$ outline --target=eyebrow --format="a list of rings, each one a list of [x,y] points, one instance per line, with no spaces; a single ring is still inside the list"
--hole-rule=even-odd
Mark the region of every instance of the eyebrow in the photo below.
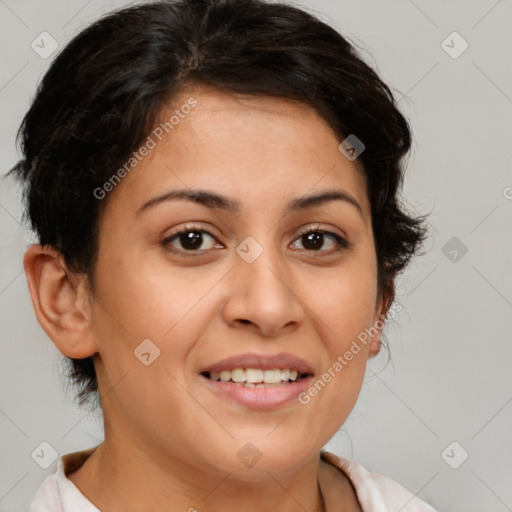
[[[168,201],[177,200],[185,200],[200,204],[210,209],[223,210],[231,213],[235,213],[239,211],[240,205],[237,201],[210,191],[204,190],[199,190],[185,189],[183,190],[174,190],[152,198],[146,202],[137,210],[136,215],[139,215],[145,211],[157,205]],[[314,194],[302,196],[289,202],[285,209],[285,213],[291,213],[316,207],[331,201],[343,201],[353,206],[358,210],[359,214],[363,217],[363,209],[357,200],[350,194],[342,190],[329,190]]]

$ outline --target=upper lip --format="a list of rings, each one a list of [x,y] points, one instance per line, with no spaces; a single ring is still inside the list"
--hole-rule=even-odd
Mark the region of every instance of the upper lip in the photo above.
[[[313,374],[311,366],[304,360],[290,354],[282,353],[271,355],[260,355],[252,353],[247,353],[227,358],[202,369],[200,373],[211,372],[219,372],[223,370],[227,370],[231,371],[240,368],[245,369],[250,368],[266,370],[275,369],[286,369],[295,370],[300,374]]]

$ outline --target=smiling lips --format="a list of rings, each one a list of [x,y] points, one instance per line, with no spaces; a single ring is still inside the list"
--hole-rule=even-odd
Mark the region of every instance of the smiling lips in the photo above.
[[[291,372],[297,372],[298,375],[312,375],[313,371],[310,365],[304,360],[290,354],[282,353],[271,355],[260,355],[252,353],[248,353],[229,357],[202,369],[200,373],[206,373],[211,374],[216,372],[220,373],[226,371],[232,372],[239,370],[249,372],[249,377],[251,374],[251,370],[260,370],[264,371],[269,370],[274,371],[288,370],[292,376]],[[264,375],[259,375],[252,374],[259,378],[259,382],[262,382]],[[258,382],[258,380],[247,379],[247,372],[246,374],[246,381],[251,382]],[[272,375],[277,378],[275,374],[268,374],[269,379]]]
[[[264,409],[275,408],[288,402],[296,396],[313,374],[311,367],[306,361],[290,354],[281,353],[274,355],[267,355],[247,354],[231,357],[223,360],[202,370],[201,375],[206,378],[211,388],[216,390],[223,395],[251,408]]]
[[[208,377],[214,381],[231,382],[253,388],[258,387],[263,387],[266,385],[278,385],[287,383],[291,381],[293,382],[301,378],[297,370],[283,369],[273,369],[265,370],[258,368],[249,368],[247,369],[237,368],[233,370],[223,370],[219,372],[209,372]]]

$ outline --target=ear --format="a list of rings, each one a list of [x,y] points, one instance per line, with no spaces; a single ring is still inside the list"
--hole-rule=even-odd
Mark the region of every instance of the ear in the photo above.
[[[393,282],[384,292],[383,291],[380,295],[376,305],[375,312],[372,325],[370,329],[372,337],[369,346],[369,357],[375,357],[379,353],[381,345],[381,340],[382,332],[384,328],[386,320],[386,315],[395,297],[395,287]]]
[[[61,353],[68,357],[79,359],[91,356],[98,351],[90,325],[90,310],[86,276],[74,274],[68,270],[61,254],[53,248],[36,244],[31,246],[26,252],[24,258],[24,268],[34,309],[39,323],[58,348]]]

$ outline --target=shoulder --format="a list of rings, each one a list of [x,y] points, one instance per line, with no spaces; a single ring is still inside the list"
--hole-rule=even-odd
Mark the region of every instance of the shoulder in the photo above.
[[[46,477],[42,484],[39,488],[34,497],[29,510],[31,512],[46,512],[50,510],[57,512],[63,512],[62,503],[60,496],[59,488],[56,476],[56,473]],[[62,464],[60,459],[58,464]]]
[[[390,478],[384,475],[370,471],[360,464],[354,461],[349,460],[322,450],[321,455],[322,459],[336,467],[347,475],[355,489],[358,499],[362,507],[362,512],[394,512],[399,509],[402,512],[436,512],[432,506],[422,501],[413,494],[398,483]]]
[[[71,472],[85,462],[89,455],[93,452],[95,448],[91,449],[72,453],[63,456],[58,460],[56,472],[45,479],[35,495],[28,512],[100,512],[78,489],[65,475]]]

